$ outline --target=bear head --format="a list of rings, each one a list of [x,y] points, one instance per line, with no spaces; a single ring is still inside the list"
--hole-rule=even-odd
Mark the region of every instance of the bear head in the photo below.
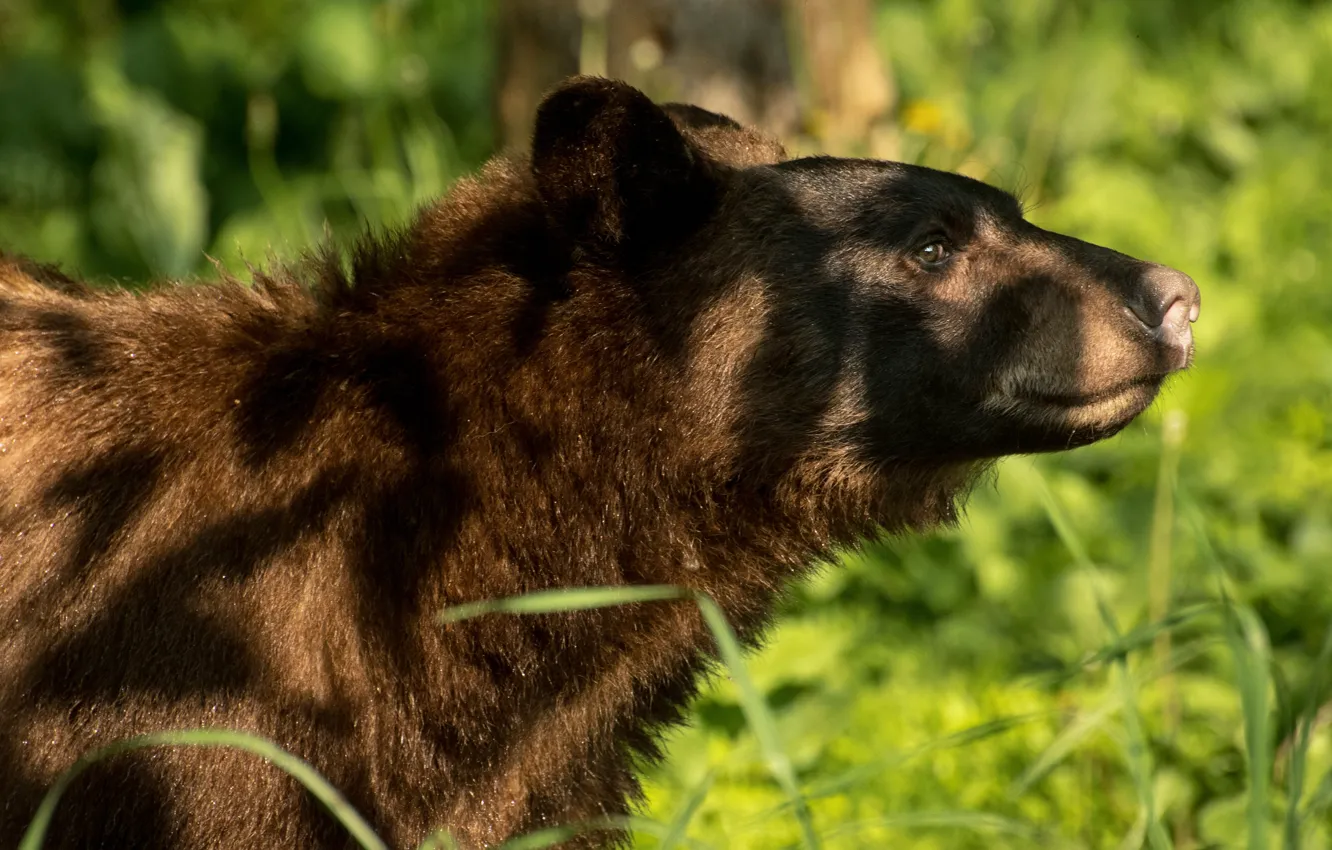
[[[821,157],[787,160],[780,145],[696,106],[656,105],[631,86],[597,78],[574,78],[546,97],[536,121],[531,168],[550,225],[570,248],[571,280],[610,280],[633,291],[642,321],[657,330],[663,352],[687,359],[694,397],[711,400],[702,413],[730,436],[735,455],[780,466],[817,456],[836,456],[863,469],[908,464],[980,464],[1004,455],[1069,449],[1115,434],[1152,403],[1166,377],[1190,365],[1200,298],[1197,286],[1186,274],[1034,226],[1012,195],[965,176],[896,162]]]

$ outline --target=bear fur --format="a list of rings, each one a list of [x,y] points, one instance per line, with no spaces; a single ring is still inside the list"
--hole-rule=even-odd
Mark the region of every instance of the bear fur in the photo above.
[[[259,733],[316,767],[394,847],[413,846],[442,826],[465,848],[489,847],[533,829],[626,814],[637,795],[633,766],[656,756],[655,733],[679,720],[714,649],[693,603],[669,601],[557,614],[485,616],[443,625],[436,615],[449,606],[552,588],[674,584],[712,595],[746,641],[758,636],[783,588],[833,552],[869,537],[949,523],[974,476],[1000,455],[1070,448],[1112,435],[1149,405],[1167,375],[1189,364],[1198,290],[1185,275],[1031,226],[1009,194],[961,176],[894,163],[821,158],[787,161],[779,144],[693,106],[657,106],[626,84],[578,77],[550,94],[539,109],[530,160],[495,160],[396,234],[364,239],[347,262],[330,255],[236,281],[126,292],[92,288],[18,258],[0,258],[0,846],[14,846],[48,786],[82,754],[122,738],[163,730],[221,726]],[[97,763],[65,791],[46,847],[349,847],[347,834],[294,780],[256,757],[224,748],[156,747]],[[570,840],[569,847],[602,847],[624,840],[607,828]]]

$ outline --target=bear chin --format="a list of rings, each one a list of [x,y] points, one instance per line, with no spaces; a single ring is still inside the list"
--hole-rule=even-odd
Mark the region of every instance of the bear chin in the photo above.
[[[1040,444],[1038,451],[1059,451],[1091,444],[1117,434],[1151,406],[1158,394],[1166,376],[1149,374],[1096,392],[1079,394],[1032,390],[1014,392],[987,405],[991,413],[1017,422],[1017,430],[1026,432]]]

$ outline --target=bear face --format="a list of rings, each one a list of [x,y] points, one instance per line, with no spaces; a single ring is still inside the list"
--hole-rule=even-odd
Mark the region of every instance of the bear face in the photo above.
[[[525,617],[493,615],[442,625],[437,613],[449,606],[565,586],[675,584],[713,597],[744,640],[760,633],[783,586],[819,559],[870,535],[945,522],[980,467],[1006,453],[1059,449],[1111,435],[1149,404],[1165,376],[1189,364],[1198,291],[1185,275],[1030,226],[1011,196],[961,176],[879,161],[787,158],[780,145],[723,117],[681,104],[658,106],[625,84],[576,78],[542,103],[530,161],[496,161],[422,214],[400,234],[364,240],[346,265],[334,257],[257,275],[256,285],[159,286],[135,294],[90,289],[53,270],[0,255],[0,623],[0,741],[0,845],[14,845],[49,784],[82,754],[115,740],[168,729],[220,726],[259,732],[313,765],[395,846],[414,846],[442,825],[466,848],[494,846],[533,829],[627,814],[637,759],[655,756],[654,732],[678,719],[714,646],[696,607],[683,601]],[[345,846],[346,836],[285,774],[239,754],[181,748],[92,767],[67,791],[49,847],[89,846],[112,834],[132,847]],[[603,830],[568,846],[604,847],[621,837]]]
[[[1188,275],[1031,225],[1013,196],[960,175],[897,163],[821,158],[785,161],[781,148],[698,108],[656,107],[620,84],[582,80],[551,95],[538,118],[533,165],[551,218],[572,223],[571,242],[594,247],[581,260],[630,270],[646,302],[669,315],[647,319],[669,326],[702,310],[702,303],[732,303],[732,316],[714,316],[710,330],[696,332],[686,345],[705,366],[692,393],[730,401],[730,428],[766,456],[791,454],[792,417],[801,418],[804,444],[836,447],[869,467],[904,462],[986,461],[1003,455],[1074,448],[1114,434],[1150,405],[1166,376],[1189,365],[1194,351],[1190,324],[1199,314],[1200,293]],[[710,349],[733,344],[756,319],[756,308],[767,331],[725,354]],[[742,378],[738,383],[710,380],[709,371]]]

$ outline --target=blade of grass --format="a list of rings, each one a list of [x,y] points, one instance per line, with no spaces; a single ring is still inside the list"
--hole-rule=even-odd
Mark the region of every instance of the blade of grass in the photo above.
[[[807,847],[816,850],[820,845],[806,801],[799,788],[792,765],[781,745],[775,722],[763,697],[750,679],[739,642],[719,606],[710,596],[699,594],[694,597],[706,621],[713,633],[721,658],[726,665],[739,694],[742,709],[757,740],[770,770],[791,801]]]
[[[669,831],[662,840],[659,850],[674,850],[686,837],[688,826],[706,798],[715,780],[715,774],[710,770],[701,782],[692,790],[684,805],[671,822]]]
[[[93,764],[122,753],[151,747],[172,746],[225,747],[245,751],[263,758],[295,778],[325,806],[364,850],[387,850],[387,846],[341,794],[309,764],[284,750],[265,738],[248,733],[224,729],[197,729],[162,732],[139,736],[113,743],[81,757],[55,781],[40,804],[37,812],[19,844],[19,850],[37,850],[41,848],[60,798],[74,780]]]
[[[875,828],[907,830],[934,829],[958,829],[981,833],[999,833],[1026,839],[1042,847],[1059,846],[1059,842],[1051,844],[1053,837],[1032,825],[993,813],[961,810],[942,810],[903,813],[841,824],[825,836],[829,838],[839,837]]]
[[[1165,415],[1162,425],[1162,441],[1153,511],[1148,563],[1148,618],[1153,621],[1160,621],[1168,615],[1171,599],[1173,538],[1175,530],[1175,491],[1187,420],[1183,411],[1173,409]],[[1172,740],[1177,732],[1180,714],[1179,696],[1174,678],[1167,675],[1159,683],[1162,693],[1164,734],[1167,740]],[[1157,634],[1154,649],[1157,658],[1162,660],[1170,656],[1171,631],[1165,629]]]
[[[1266,631],[1256,614],[1246,607],[1232,604],[1227,632],[1234,657],[1243,715],[1249,785],[1248,825],[1250,850],[1265,850],[1268,846],[1268,812],[1270,793],[1272,757],[1271,748],[1271,714],[1269,705],[1267,665],[1271,662]]]
[[[1180,513],[1187,518],[1195,540],[1211,572],[1219,584],[1219,596],[1224,602],[1228,597],[1225,587],[1226,571],[1206,529],[1206,523],[1201,509],[1183,485],[1177,485],[1177,498],[1180,505]]]
[[[1135,627],[1083,659],[1053,675],[1057,678],[1071,678],[1089,667],[1097,664],[1120,661],[1134,651],[1156,644],[1160,636],[1172,632],[1206,614],[1218,612],[1221,607],[1215,603],[1207,602],[1187,606],[1168,613],[1159,620]],[[1169,656],[1169,644],[1165,644],[1167,651],[1161,657]]]
[[[1307,687],[1303,709],[1297,721],[1289,757],[1289,779],[1287,797],[1288,801],[1285,830],[1285,845],[1288,850],[1299,850],[1302,843],[1301,831],[1304,820],[1310,816],[1309,809],[1301,807],[1306,779],[1308,749],[1319,718],[1320,706],[1327,687],[1327,670],[1332,664],[1332,622],[1326,631],[1322,646],[1315,662],[1312,680]]]
[[[1092,710],[1079,715],[1055,737],[1051,743],[1010,787],[1008,794],[1011,799],[1015,799],[1026,792],[1100,727],[1122,707],[1122,695],[1117,694],[1106,699]]]
[[[674,824],[668,825],[650,819],[637,816],[629,816],[613,820],[621,827],[631,832],[651,835],[663,840],[669,837],[674,829]],[[699,850],[713,850],[712,846],[704,842],[681,835],[677,840],[678,845]]]
[[[558,845],[584,834],[601,830],[616,830],[633,833],[641,833],[661,837],[670,835],[671,827],[647,818],[629,816],[625,817],[608,817],[547,828],[513,838],[498,846],[500,850],[541,850]],[[697,850],[712,850],[709,844],[685,838],[679,842]],[[424,846],[419,850],[427,850]]]
[[[1328,770],[1324,774],[1318,786],[1310,796],[1309,801],[1306,805],[1304,815],[1305,819],[1314,819],[1321,818],[1332,806],[1332,770]]]
[[[458,850],[458,846],[456,842],[453,838],[446,830],[440,829],[430,835],[418,846],[417,850]]]
[[[1155,803],[1154,764],[1136,704],[1132,678],[1125,659],[1117,662],[1119,683],[1124,696],[1123,718],[1127,734],[1128,759],[1131,775],[1137,790],[1147,829],[1147,839],[1154,850],[1166,850],[1173,845],[1157,815]]]
[[[961,747],[1000,735],[1025,724],[1048,716],[1050,712],[1035,712],[1027,714],[1003,717],[967,728],[909,750],[892,754],[858,766],[821,782],[805,793],[806,800],[823,798],[835,795],[886,770],[895,768],[923,755],[943,750]],[[779,808],[786,809],[787,803]]]
[[[1234,660],[1243,716],[1247,769],[1249,781],[1248,830],[1248,847],[1252,850],[1265,850],[1268,846],[1268,815],[1273,757],[1271,744],[1272,724],[1268,690],[1271,655],[1266,631],[1257,615],[1250,609],[1233,601],[1226,589],[1226,572],[1207,532],[1202,511],[1181,487],[1180,499],[1202,553],[1218,585],[1218,592],[1225,615],[1225,632]],[[1298,806],[1298,800],[1291,800],[1290,806]]]
[[[1037,759],[1010,787],[1009,796],[1014,799],[1020,796],[1071,753],[1093,732],[1102,727],[1105,721],[1123,706],[1123,692],[1107,697],[1093,709],[1079,714],[1065,729],[1058,734]],[[1173,649],[1171,657],[1163,669],[1178,669],[1206,652],[1212,641],[1200,640]],[[1150,681],[1156,674],[1152,670],[1141,676],[1141,682]]]
[[[669,585],[643,585],[645,586],[568,588],[540,591],[506,598],[468,603],[444,609],[436,619],[443,624],[455,623],[489,613],[510,613],[517,614],[554,613],[610,607],[641,602],[691,598],[691,590]]]

